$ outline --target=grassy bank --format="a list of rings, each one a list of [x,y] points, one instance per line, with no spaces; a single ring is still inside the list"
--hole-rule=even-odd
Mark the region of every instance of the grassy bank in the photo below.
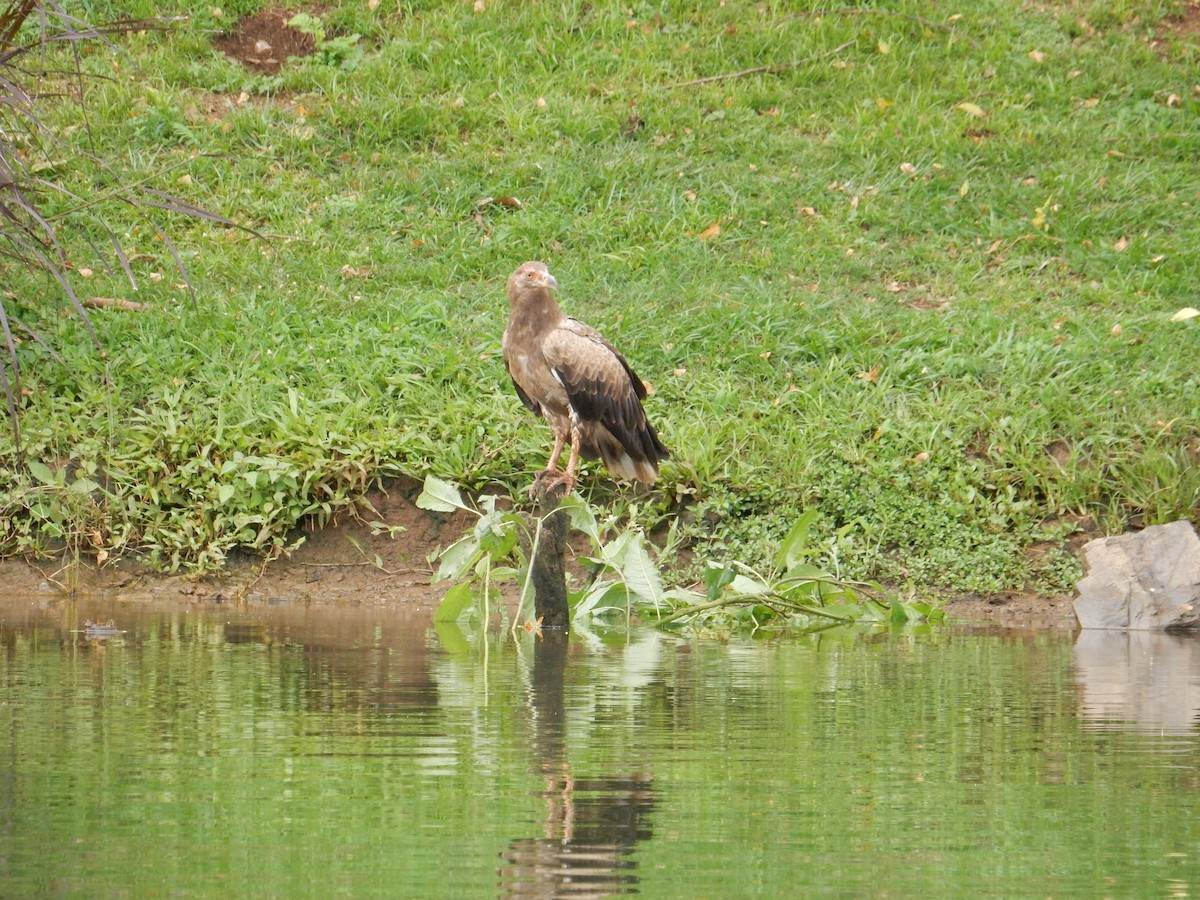
[[[1171,319],[1195,301],[1200,255],[1198,24],[1176,21],[1186,3],[976,3],[949,17],[945,4],[912,1],[803,13],[795,3],[660,3],[633,7],[566,2],[396,3],[332,4],[321,15],[331,34],[361,34],[362,60],[347,69],[338,53],[257,75],[212,49],[210,33],[261,7],[249,1],[201,11],[175,34],[131,36],[87,50],[88,86],[91,126],[66,135],[137,173],[165,170],[164,188],[266,234],[267,238],[163,214],[196,292],[190,296],[153,227],[110,222],[136,255],[137,297],[77,240],[75,282],[81,294],[143,300],[144,312],[93,311],[101,355],[48,283],[30,282],[10,303],[63,357],[26,341],[23,424],[27,453],[48,468],[19,472],[8,435],[0,436],[0,551],[27,552],[62,534],[83,550],[149,552],[165,566],[213,566],[234,546],[280,547],[302,517],[333,512],[382,476],[435,474],[475,489],[498,483],[518,496],[545,458],[549,432],[517,403],[499,357],[506,275],[524,259],[543,258],[560,279],[564,307],[603,330],[655,388],[647,408],[673,452],[656,495],[636,507],[646,525],[675,520],[701,555],[763,556],[802,510],[816,505],[828,546],[847,575],[961,590],[1062,589],[1076,574],[1064,542],[1087,519],[1105,531],[1195,514],[1200,486],[1196,322]],[[597,502],[626,508],[601,476],[583,480]],[[78,115],[66,102],[43,113],[64,128]],[[90,171],[67,167],[57,177],[86,183]],[[96,6],[95,15],[163,10]]]

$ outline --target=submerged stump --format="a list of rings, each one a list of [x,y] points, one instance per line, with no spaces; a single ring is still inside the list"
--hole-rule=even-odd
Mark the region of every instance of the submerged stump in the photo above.
[[[542,520],[542,527],[536,545],[530,549],[531,578],[535,594],[535,615],[540,621],[541,627],[566,630],[569,624],[565,565],[569,518],[567,511],[560,508],[560,503],[565,493],[565,485],[559,480],[540,473],[530,490],[534,505],[534,515]]]

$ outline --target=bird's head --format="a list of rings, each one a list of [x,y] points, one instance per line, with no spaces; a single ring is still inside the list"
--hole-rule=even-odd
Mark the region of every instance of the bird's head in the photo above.
[[[515,270],[509,278],[507,284],[507,289],[510,299],[526,296],[540,290],[555,291],[558,286],[555,278],[544,263],[536,261],[531,261],[523,264]]]

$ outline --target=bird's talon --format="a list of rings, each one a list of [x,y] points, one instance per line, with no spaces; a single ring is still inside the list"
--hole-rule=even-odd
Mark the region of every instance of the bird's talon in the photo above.
[[[560,499],[566,496],[574,489],[575,479],[571,474],[555,469],[548,469],[538,473],[529,489],[530,498],[536,500],[540,496],[544,497],[548,496]]]

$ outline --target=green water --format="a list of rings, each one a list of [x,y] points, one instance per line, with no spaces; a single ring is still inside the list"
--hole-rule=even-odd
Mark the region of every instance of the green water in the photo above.
[[[1200,641],[1156,636],[979,633],[727,641],[639,632],[626,638],[494,636],[483,643],[431,629],[427,618],[376,610],[189,610],[104,603],[37,606],[15,600],[0,606],[0,896],[590,896],[626,892],[665,897],[794,896],[1193,896],[1200,888]],[[123,634],[95,639],[77,631],[86,619],[113,620]]]

